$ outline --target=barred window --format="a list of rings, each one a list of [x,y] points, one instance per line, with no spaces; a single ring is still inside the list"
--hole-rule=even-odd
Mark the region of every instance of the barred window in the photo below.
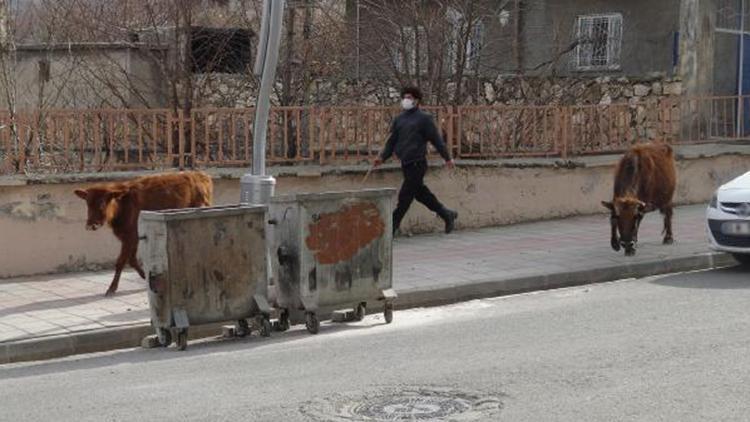
[[[576,49],[575,66],[578,70],[615,70],[620,68],[621,62],[622,24],[622,14],[610,14],[579,16],[577,20],[577,39],[579,43]]]

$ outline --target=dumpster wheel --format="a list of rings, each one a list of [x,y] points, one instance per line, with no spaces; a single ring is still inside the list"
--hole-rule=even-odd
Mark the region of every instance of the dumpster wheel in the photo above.
[[[183,351],[187,348],[188,338],[188,330],[186,329],[180,329],[177,334],[177,348],[179,351]]]
[[[393,304],[389,302],[386,302],[384,306],[384,318],[386,323],[389,324],[392,322],[393,318]]]
[[[319,331],[320,324],[316,314],[313,312],[306,312],[306,327],[308,331],[312,334],[317,334]]]
[[[366,304],[367,303],[363,302],[357,305],[354,310],[354,319],[357,321],[362,321],[366,315]]]
[[[245,319],[241,319],[237,321],[236,332],[236,336],[239,337],[244,337],[250,334],[251,332],[248,321]]]
[[[171,330],[166,328],[158,328],[157,331],[157,338],[160,346],[163,347],[168,347],[172,344],[172,339]]]
[[[273,327],[278,331],[282,331],[280,332],[288,331],[290,328],[289,311],[285,309],[286,310],[282,310],[278,320]]]
[[[262,317],[260,323],[260,335],[263,337],[270,337],[272,330],[272,326],[270,320],[266,317]]]

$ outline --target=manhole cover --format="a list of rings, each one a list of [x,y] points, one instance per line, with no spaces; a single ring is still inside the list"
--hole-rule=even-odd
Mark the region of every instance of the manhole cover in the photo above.
[[[415,387],[382,391],[356,398],[339,395],[306,403],[301,409],[302,414],[317,420],[334,422],[345,421],[470,421],[481,420],[499,412],[502,408],[501,400],[497,397],[446,388]]]

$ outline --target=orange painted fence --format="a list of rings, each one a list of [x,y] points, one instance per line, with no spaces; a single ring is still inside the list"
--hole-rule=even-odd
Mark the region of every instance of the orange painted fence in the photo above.
[[[202,167],[243,167],[251,164],[254,108],[201,108],[188,112],[163,109],[130,110],[126,109],[45,110],[0,113],[0,174],[59,173]],[[676,144],[744,140],[750,132],[750,97],[714,97],[692,98],[682,97],[651,102],[582,106],[465,106],[426,107],[436,118],[454,156],[460,159],[492,159],[508,157],[562,157],[619,152],[635,143],[650,140],[662,140]],[[399,112],[393,107],[359,106],[355,107],[273,107],[269,118],[267,158],[269,164],[301,165],[307,163],[323,165],[352,164],[370,160],[378,154],[387,136],[392,118]]]

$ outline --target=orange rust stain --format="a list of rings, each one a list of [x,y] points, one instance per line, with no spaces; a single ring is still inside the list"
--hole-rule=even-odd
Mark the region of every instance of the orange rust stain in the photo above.
[[[319,220],[309,226],[309,235],[306,239],[306,245],[314,254],[320,264],[328,265],[350,259],[361,249],[374,240],[382,236],[385,229],[385,225],[375,204],[371,203],[357,203],[342,207],[339,211],[333,213],[321,214]]]

